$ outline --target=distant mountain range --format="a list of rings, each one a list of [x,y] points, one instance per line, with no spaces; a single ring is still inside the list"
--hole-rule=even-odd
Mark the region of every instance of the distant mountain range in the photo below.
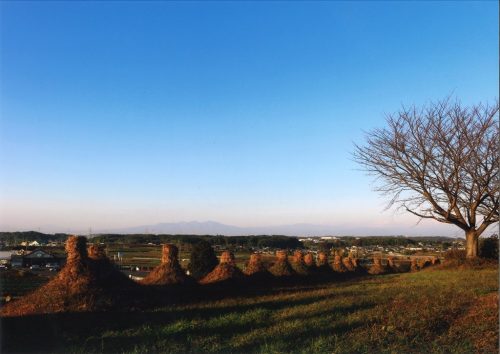
[[[203,222],[193,221],[189,222],[163,223],[133,227],[106,230],[102,230],[103,232],[114,233],[125,233],[123,234],[138,233],[169,234],[221,235],[232,236],[259,235],[266,234],[274,234],[294,236],[301,235],[316,235],[321,236],[328,235],[332,235],[335,231],[333,227],[309,224],[298,224],[263,227],[241,227],[210,221]]]
[[[434,229],[421,227],[411,230],[401,230],[401,224],[391,228],[386,225],[382,227],[357,227],[338,225],[319,225],[303,223],[284,225],[256,227],[242,227],[224,224],[212,221],[201,222],[197,221],[191,221],[189,222],[161,223],[150,225],[145,225],[134,227],[97,230],[93,233],[99,233],[140,234],[144,233],[153,234],[177,234],[210,235],[241,236],[250,235],[277,235],[300,236],[318,236],[341,235],[372,236],[399,235],[403,234],[403,231],[412,236],[423,235],[427,236],[439,234],[431,231]],[[448,232],[440,232],[439,235],[446,236],[450,236]]]

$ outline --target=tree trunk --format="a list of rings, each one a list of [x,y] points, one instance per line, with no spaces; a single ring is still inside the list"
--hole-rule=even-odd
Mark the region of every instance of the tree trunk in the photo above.
[[[479,237],[478,233],[474,230],[473,230],[466,232],[466,255],[467,259],[473,259],[478,257],[479,255],[479,240],[478,242]]]

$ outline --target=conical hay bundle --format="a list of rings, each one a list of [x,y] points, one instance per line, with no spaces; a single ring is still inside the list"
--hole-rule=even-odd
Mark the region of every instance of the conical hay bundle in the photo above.
[[[241,278],[244,276],[240,269],[236,267],[235,262],[234,255],[228,251],[224,251],[221,256],[219,263],[212,271],[199,281],[202,284],[206,284],[224,281]]]
[[[387,259],[387,268],[391,271],[396,272],[400,271],[399,267],[395,264],[395,258],[391,256],[390,255]]]
[[[354,272],[358,273],[363,274],[367,272],[366,269],[359,264],[359,260],[358,259],[354,257],[350,257],[351,263],[354,268]]]
[[[93,244],[88,247],[88,257],[95,260],[104,259],[106,258],[106,254],[105,253],[104,248],[96,244]]]
[[[431,263],[433,265],[437,265],[441,263],[439,258],[434,256],[433,258],[432,256]]]
[[[287,251],[283,250],[278,250],[277,252],[276,250],[276,255],[277,261],[287,261],[288,254]]]
[[[67,253],[67,263],[80,263],[83,259],[87,258],[88,254],[86,246],[87,239],[82,236],[70,236],[67,240],[65,246],[65,250]]]
[[[261,255],[257,253],[252,253],[254,254],[251,254],[250,258],[246,265],[244,272],[244,274],[248,275],[252,275],[254,274],[267,272],[267,268],[266,270],[264,263],[262,261]]]
[[[374,257],[373,260],[373,264],[368,271],[368,273],[373,274],[383,274],[388,272],[388,269],[382,265],[381,258],[379,257]]]
[[[328,266],[328,255],[324,252],[320,252],[318,253],[317,262],[317,266],[319,267],[323,267]]]
[[[350,272],[351,272],[355,271],[355,267],[352,261],[351,257],[344,257],[342,260],[342,262],[345,268]]]
[[[88,261],[89,269],[97,283],[104,283],[110,279],[115,279],[113,283],[116,283],[117,279],[122,279],[118,282],[124,281],[123,280],[124,275],[116,269],[107,257],[105,253],[104,248],[99,245],[93,244],[88,247],[87,251],[88,255]],[[125,283],[129,283],[128,278]]]
[[[66,265],[59,273],[58,276],[68,280],[68,281],[72,280],[77,281],[80,274],[86,270],[87,266],[86,261],[88,258],[88,254],[86,246],[87,239],[82,236],[70,236],[67,240],[65,246],[65,250],[67,254]]]
[[[185,274],[178,261],[178,250],[176,246],[171,244],[164,244],[162,247],[162,263],[151,271],[147,276],[139,282],[146,285],[167,285],[191,283],[195,281]]]
[[[220,260],[220,264],[225,263],[233,265],[235,265],[235,258],[233,253],[229,251],[224,251],[221,255]]]
[[[416,258],[412,258],[411,261],[410,268],[410,272],[415,272],[420,270],[420,268],[418,264],[418,262]]]
[[[315,266],[314,257],[312,253],[307,253],[304,257],[304,261],[305,265],[309,268],[314,268]]]
[[[164,264],[177,264],[178,266],[178,249],[175,245],[171,244],[163,244],[162,247],[162,256],[161,263]]]
[[[348,270],[344,265],[342,261],[342,257],[338,254],[334,256],[334,261],[332,264],[332,269],[336,272],[340,273],[344,273],[348,271]]]
[[[428,267],[433,264],[430,258],[424,259],[426,258],[421,258],[420,260],[419,258],[418,265],[420,269],[423,269]]]
[[[2,308],[2,315],[9,316],[61,312],[94,311],[117,306],[119,300],[125,300],[122,296],[129,289],[134,288],[135,284],[122,273],[117,270],[105,259],[97,261],[88,257],[85,237],[70,236],[66,242],[67,260],[66,264],[56,277],[38,289],[16,301],[10,303]]]
[[[308,270],[306,266],[304,261],[304,257],[303,253],[299,250],[295,250],[293,258],[293,261],[291,265],[294,271],[298,274],[302,275],[306,275],[308,274]]]
[[[330,252],[331,257],[334,258],[336,257],[334,256],[339,256],[341,255],[339,251],[336,249],[331,249]]]
[[[294,253],[293,257],[293,261],[297,263],[304,263],[304,256],[302,252],[303,251],[297,250]]]
[[[276,260],[274,264],[268,269],[270,273],[277,277],[294,275],[295,273],[293,269],[290,265],[287,258],[287,252],[283,250],[281,250],[276,252]]]

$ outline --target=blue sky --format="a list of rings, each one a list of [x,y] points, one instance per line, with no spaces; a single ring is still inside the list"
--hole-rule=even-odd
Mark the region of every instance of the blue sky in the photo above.
[[[1,2],[0,228],[5,229],[30,229],[72,231],[91,228],[98,229],[187,220],[212,220],[242,226],[306,223],[383,228],[396,226],[405,234],[462,234],[457,230],[434,223],[415,226],[416,218],[384,210],[385,200],[374,192],[372,182],[350,160],[354,142],[363,142],[363,130],[384,126],[384,114],[396,111],[403,104],[421,104],[453,94],[465,103],[494,100],[498,95],[498,2],[60,2]]]

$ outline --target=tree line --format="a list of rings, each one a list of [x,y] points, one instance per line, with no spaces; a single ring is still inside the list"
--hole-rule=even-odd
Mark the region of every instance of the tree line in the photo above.
[[[157,235],[151,234],[99,234],[91,238],[92,242],[108,244],[155,244],[170,243],[186,245],[186,246],[193,245],[203,240],[207,242],[212,246],[255,248],[274,248],[293,249],[302,248],[310,246],[315,243],[303,242],[299,241],[298,237],[278,235],[230,236],[216,235],[181,235],[161,234]],[[443,244],[443,246],[448,246],[458,239],[447,237],[415,237],[393,236],[368,236],[364,237],[342,236],[335,240],[322,240],[320,244],[346,247],[355,246],[401,246],[416,245],[421,242],[427,244]],[[42,244],[50,241],[63,242],[68,238],[69,234],[62,233],[56,234],[46,234],[34,231],[26,232],[0,232],[0,241],[10,245],[18,244],[24,241],[37,241]]]

